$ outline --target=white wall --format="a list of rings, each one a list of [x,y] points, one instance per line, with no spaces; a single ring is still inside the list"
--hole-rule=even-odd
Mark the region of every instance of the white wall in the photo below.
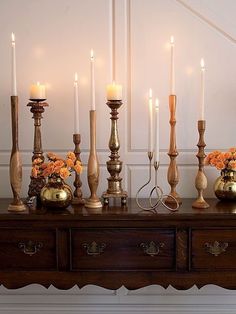
[[[199,116],[200,58],[204,57],[206,65],[206,112],[207,128],[205,136],[207,152],[216,149],[226,149],[235,145],[234,126],[236,110],[235,76],[236,70],[235,48],[236,38],[236,24],[235,20],[236,4],[234,0],[81,0],[0,0],[0,166],[0,197],[11,197],[8,170],[11,146],[11,132],[9,99],[10,93],[10,35],[12,31],[16,33],[17,63],[17,78],[20,101],[19,123],[20,131],[20,146],[22,154],[24,173],[22,195],[27,196],[33,140],[33,122],[28,107],[29,85],[37,81],[44,82],[48,85],[48,102],[50,106],[45,112],[42,126],[44,151],[55,151],[63,153],[73,148],[72,138],[73,130],[73,75],[77,70],[79,77],[80,119],[80,132],[82,136],[82,159],[85,165],[88,158],[89,143],[88,112],[90,105],[89,53],[91,48],[95,49],[96,59],[96,104],[98,119],[97,145],[101,169],[99,195],[106,189],[106,179],[108,175],[105,164],[108,159],[108,144],[110,130],[109,111],[105,103],[105,86],[114,78],[124,86],[124,104],[120,111],[119,129],[121,145],[120,154],[124,164],[122,175],[125,187],[130,196],[134,196],[141,183],[147,175],[147,133],[148,109],[146,100],[149,87],[153,87],[154,95],[160,98],[160,134],[161,163],[159,178],[161,186],[168,192],[166,173],[169,161],[167,154],[169,142],[169,115],[168,104],[170,51],[168,43],[170,36],[174,35],[176,43],[177,145],[179,153],[178,162],[180,173],[179,192],[182,197],[193,197],[197,194],[193,185],[197,169],[196,148],[198,137],[196,126]],[[178,307],[176,302],[169,306],[178,293],[171,290],[171,299],[168,291],[158,290],[160,300],[164,297],[166,307],[158,305],[156,294],[148,289],[141,289],[142,297],[119,297],[114,291],[111,308],[109,305],[111,298],[102,294],[94,288],[88,288],[89,303],[95,304],[96,310],[77,303],[70,290],[63,298],[53,298],[54,291],[50,290],[50,300],[55,300],[55,308],[47,302],[44,308],[46,312],[63,309],[57,302],[65,304],[64,313],[100,313],[99,309],[104,313],[117,313],[123,309],[114,305],[128,303],[123,313],[137,312],[136,307],[130,305],[139,302],[146,308],[150,304],[150,312],[159,309],[159,313],[171,313]],[[203,290],[210,297],[198,296],[196,289],[190,290],[191,298],[188,293],[181,293],[180,313],[199,313],[202,305],[202,313],[234,313],[236,308],[230,300],[232,294],[209,286]],[[3,288],[0,303],[9,305],[1,313],[15,313],[14,304],[25,313],[28,307],[33,311],[28,302],[30,290],[11,292]],[[205,195],[212,196],[212,185],[218,173],[215,169],[206,168],[209,184]],[[38,298],[33,298],[33,308],[45,298],[44,293],[40,287],[34,287],[35,294],[39,294]],[[85,170],[82,178],[84,196],[88,195]],[[26,296],[22,298],[17,297],[12,304],[11,293],[21,293]],[[71,299],[75,307],[70,310],[67,306]],[[96,302],[105,304],[105,308],[97,306]],[[222,298],[214,297],[221,294]],[[11,304],[12,310],[7,310]],[[43,304],[38,309],[42,311]],[[191,305],[187,305],[190,299]]]

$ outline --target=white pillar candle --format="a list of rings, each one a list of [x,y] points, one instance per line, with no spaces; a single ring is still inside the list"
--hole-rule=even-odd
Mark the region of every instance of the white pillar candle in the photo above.
[[[159,162],[159,134],[160,130],[159,123],[159,101],[160,100],[156,99],[155,106],[155,152],[154,161]]]
[[[201,67],[201,83],[200,100],[200,120],[204,120],[205,98],[205,68],[204,59],[202,58],[200,63]]]
[[[148,141],[148,152],[153,152],[153,110],[152,93],[152,89],[150,89],[149,92],[149,102],[148,100],[149,106],[149,124]]]
[[[95,85],[94,68],[94,53],[92,49],[90,55],[91,63],[90,61],[91,71],[91,110],[95,110]]]
[[[171,58],[170,75],[170,93],[171,95],[175,95],[175,71],[174,54],[174,38],[172,35],[170,40],[171,48]]]
[[[30,92],[30,100],[45,100],[46,98],[45,85],[43,85],[38,82],[36,83],[38,84],[31,85]]]
[[[12,42],[11,40],[12,46],[12,96],[17,96],[17,92],[16,77],[16,61],[15,44],[15,37],[14,33],[11,34]]]
[[[79,74],[75,73],[74,82],[74,134],[79,134],[79,110],[78,93],[78,75]]]
[[[114,81],[112,84],[107,85],[107,100],[121,100],[122,98],[122,85],[117,84],[116,85]]]

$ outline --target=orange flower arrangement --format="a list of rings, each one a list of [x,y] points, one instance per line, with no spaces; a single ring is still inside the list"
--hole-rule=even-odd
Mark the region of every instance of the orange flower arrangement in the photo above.
[[[41,176],[47,178],[47,177],[52,178],[60,178],[64,180],[68,178],[74,170],[78,174],[82,172],[82,165],[80,161],[76,160],[76,155],[72,152],[68,152],[66,156],[66,159],[62,159],[61,157],[56,155],[56,154],[50,152],[46,155],[49,161],[46,163],[43,162],[41,158],[38,158],[33,161],[33,164],[31,173],[32,177],[36,178]]]
[[[219,170],[224,171],[228,171],[228,170],[232,171],[236,171],[236,147],[232,147],[226,152],[215,151],[208,154],[205,160],[205,163],[208,165],[216,167]]]

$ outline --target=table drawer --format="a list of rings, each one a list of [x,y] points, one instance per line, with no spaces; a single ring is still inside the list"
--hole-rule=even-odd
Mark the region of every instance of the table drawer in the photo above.
[[[71,269],[74,270],[132,270],[173,270],[175,266],[175,251],[174,247],[175,237],[175,232],[171,229],[130,229],[126,228],[117,230],[111,229],[100,229],[96,229],[86,230],[72,229],[71,234],[71,248],[72,252]]]
[[[223,270],[236,269],[236,229],[205,229],[203,230],[192,230],[192,270]]]
[[[57,264],[56,261],[56,232],[53,230],[45,230],[13,229],[5,229],[0,230],[0,269],[4,269],[8,270],[13,269],[25,270],[35,269],[33,270],[52,269],[56,269]]]

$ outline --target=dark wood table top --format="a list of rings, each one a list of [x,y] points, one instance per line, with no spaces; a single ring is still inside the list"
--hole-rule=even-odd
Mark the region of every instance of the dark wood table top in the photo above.
[[[90,209],[77,205],[71,205],[65,211],[49,210],[42,208],[38,208],[34,205],[24,212],[17,213],[9,212],[7,209],[12,199],[0,199],[0,220],[53,220],[167,220],[186,220],[190,219],[207,220],[212,219],[217,220],[229,218],[232,219],[236,219],[236,202],[223,202],[216,199],[206,199],[210,206],[208,209],[193,209],[192,206],[193,199],[183,199],[183,202],[180,206],[178,211],[172,212],[160,205],[155,213],[152,211],[147,211],[140,209],[136,203],[135,199],[128,199],[126,206],[120,206],[120,200],[117,200],[117,203],[110,206],[105,205],[100,209]],[[140,201],[143,205],[148,205],[148,200],[144,199]]]

